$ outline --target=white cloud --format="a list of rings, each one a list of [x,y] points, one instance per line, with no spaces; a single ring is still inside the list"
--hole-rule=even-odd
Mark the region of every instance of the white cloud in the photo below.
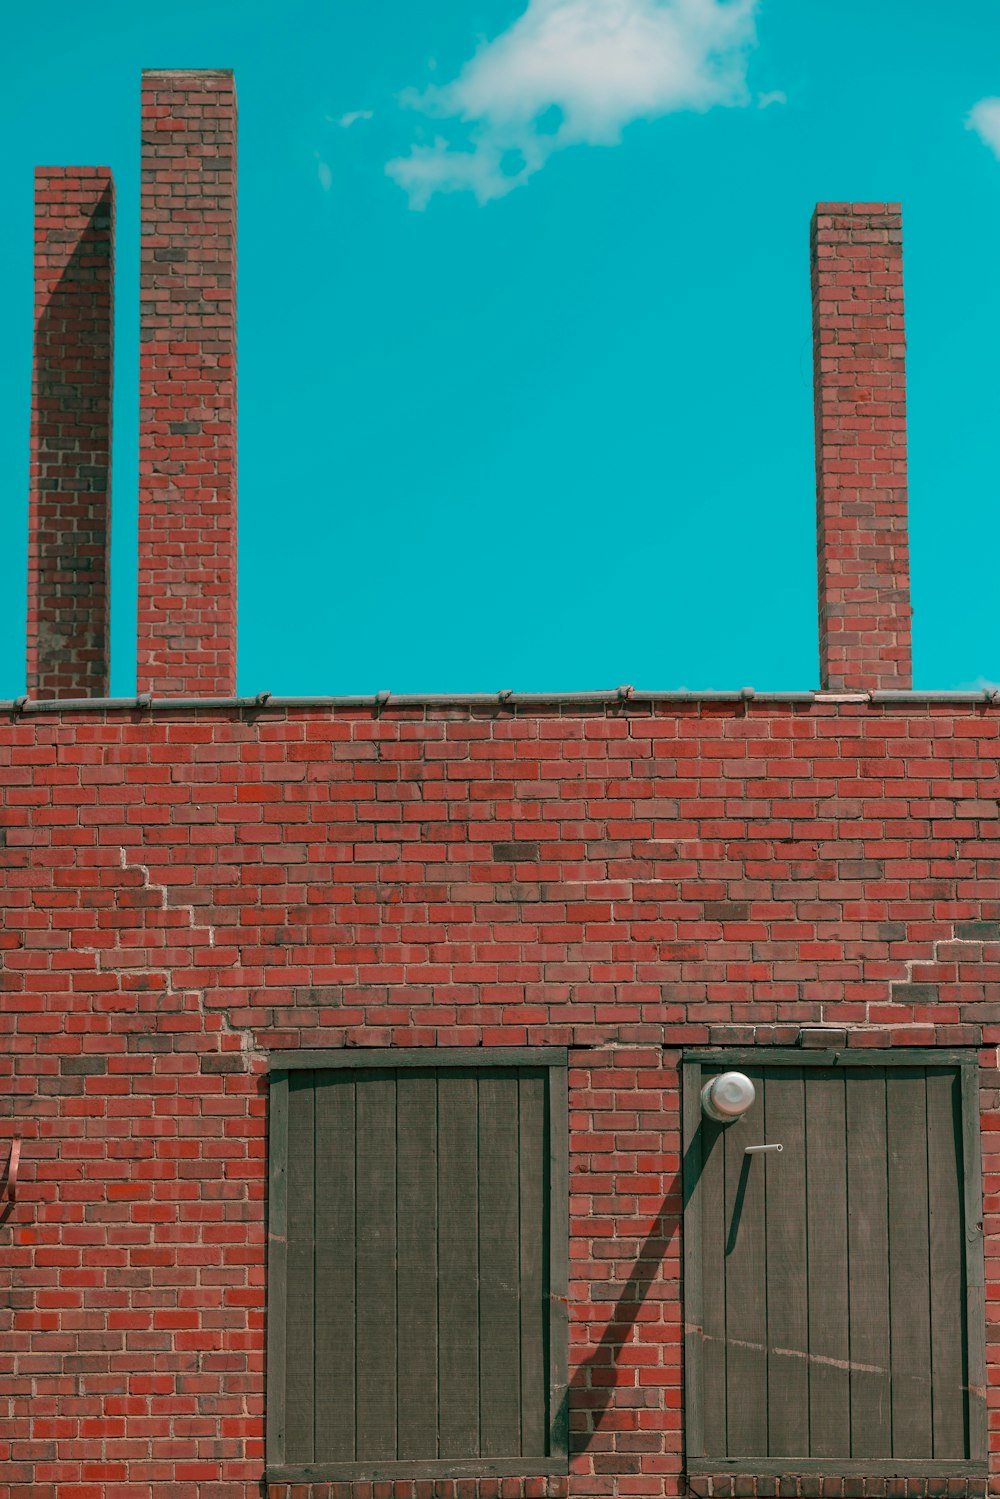
[[[992,97],[981,100],[972,108],[967,120],[967,128],[973,129],[987,146],[1000,158],[1000,98]]]
[[[553,152],[573,144],[614,145],[628,123],[680,110],[703,111],[717,105],[746,105],[751,101],[746,82],[747,57],[755,42],[754,15],[759,0],[528,0],[527,9],[509,29],[479,50],[451,84],[405,95],[406,105],[449,122],[431,145],[415,145],[409,155],[389,162],[386,171],[409,193],[411,206],[422,209],[435,191],[472,190],[480,202],[503,196],[539,170]]]
[[[322,189],[326,192],[330,190],[332,185],[332,171],[330,166],[316,151],[315,155],[317,163],[317,173]]]
[[[787,103],[787,96],[783,91],[775,90],[760,94],[757,99],[757,105],[759,109],[765,109],[773,105],[783,105]]]
[[[335,118],[331,117],[333,122],[345,129],[360,121],[366,121],[373,118],[373,110],[357,110],[350,111],[339,117]]]

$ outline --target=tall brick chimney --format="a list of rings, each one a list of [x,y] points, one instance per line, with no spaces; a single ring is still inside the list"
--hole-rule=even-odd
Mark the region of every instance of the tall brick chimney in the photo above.
[[[27,644],[27,689],[34,698],[101,697],[108,693],[111,415],[113,371],[114,189],[110,171],[103,167],[38,168],[35,175],[34,346],[30,449],[29,549]]]
[[[138,690],[170,695],[231,695],[236,686],[237,497],[236,462],[236,97],[232,71],[145,71],[142,86],[141,290],[138,659]]]
[[[911,613],[909,591],[904,333],[901,212],[898,203],[819,203],[811,223],[821,686],[828,690],[905,689],[911,686]]]

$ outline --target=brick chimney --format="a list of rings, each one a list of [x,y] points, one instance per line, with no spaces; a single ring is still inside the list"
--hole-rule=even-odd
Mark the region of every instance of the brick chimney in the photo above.
[[[34,312],[35,320],[30,448],[29,553],[27,641],[27,690],[35,698],[101,697],[108,694],[110,499],[114,246],[114,188],[110,171],[103,167],[48,167],[35,170]]]
[[[237,502],[236,475],[236,97],[232,71],[145,71],[142,84],[141,298],[139,504],[138,688],[163,695],[231,695],[236,685]]]
[[[911,687],[911,612],[909,596],[902,237],[900,205],[890,203],[824,203],[817,206],[811,225],[821,686],[834,692]]]

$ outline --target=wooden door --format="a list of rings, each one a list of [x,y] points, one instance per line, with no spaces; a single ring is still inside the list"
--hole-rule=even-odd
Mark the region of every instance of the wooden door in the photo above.
[[[688,1098],[687,1341],[690,1457],[724,1459],[727,1468],[751,1460],[811,1459],[821,1466],[919,1472],[929,1463],[967,1461],[982,1454],[982,1401],[970,1395],[970,1367],[982,1339],[970,1338],[969,1303],[982,1304],[969,1272],[970,1236],[980,1257],[978,1215],[970,1222],[969,1194],[979,1181],[964,1120],[962,1066],[811,1064],[741,1065],[758,1089],[756,1103],[740,1123],[722,1126],[703,1118]],[[699,1064],[692,1087],[733,1064],[725,1059]],[[781,1143],[782,1152],[746,1154],[748,1144]]]
[[[389,1066],[351,1066],[350,1053],[337,1068],[297,1069],[272,1086],[272,1183],[285,1162],[284,1201],[272,1233],[269,1423],[270,1466],[305,1473],[349,1476],[550,1470],[561,1436],[559,1317],[552,1314],[553,1299],[564,1295],[565,1229],[564,1176],[553,1183],[552,1163],[565,1153],[565,1112],[553,1108],[566,1074],[550,1065],[411,1065],[394,1066],[392,1054],[378,1056]]]

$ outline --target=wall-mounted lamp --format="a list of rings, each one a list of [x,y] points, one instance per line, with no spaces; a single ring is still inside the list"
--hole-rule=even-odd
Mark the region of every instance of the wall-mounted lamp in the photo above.
[[[701,1090],[701,1105],[705,1115],[716,1122],[731,1123],[740,1118],[750,1109],[755,1100],[755,1090],[753,1082],[744,1074],[730,1070],[707,1081]]]

